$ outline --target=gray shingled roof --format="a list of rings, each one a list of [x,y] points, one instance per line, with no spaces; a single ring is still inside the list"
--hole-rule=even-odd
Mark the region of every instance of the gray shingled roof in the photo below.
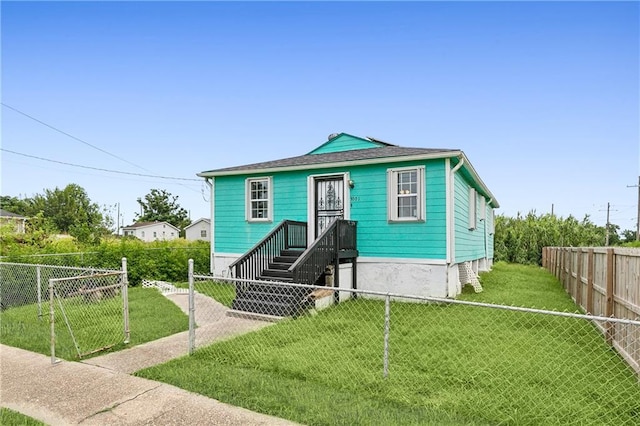
[[[411,148],[392,146],[385,146],[378,148],[371,148],[320,154],[310,154],[271,161],[231,167],[211,170],[200,173],[199,176],[219,173],[261,170],[300,166],[308,166],[364,160],[404,157],[426,155],[430,155],[451,152],[459,152],[459,150],[449,149]]]
[[[145,227],[158,224],[165,224],[173,227],[177,229],[179,229],[178,228],[165,221],[152,221],[150,222],[140,222],[134,223],[131,225],[123,227],[123,229],[131,229]]]
[[[7,217],[21,219],[27,219],[24,216],[7,211],[3,209],[0,209],[0,216],[3,217]]]

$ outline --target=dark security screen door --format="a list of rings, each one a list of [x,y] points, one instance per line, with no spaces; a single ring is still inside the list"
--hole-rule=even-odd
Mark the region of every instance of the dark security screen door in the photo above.
[[[315,180],[315,215],[316,219],[315,234],[316,238],[336,220],[344,218],[344,186],[342,177],[334,177],[332,178],[320,178]]]

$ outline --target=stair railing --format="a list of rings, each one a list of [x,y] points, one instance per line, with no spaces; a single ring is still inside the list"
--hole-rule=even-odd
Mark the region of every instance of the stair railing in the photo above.
[[[252,280],[259,276],[263,270],[268,268],[269,263],[273,262],[274,258],[280,255],[283,250],[298,248],[306,248],[307,244],[307,226],[306,222],[302,222],[289,220],[285,220],[251,248],[247,253],[232,263],[229,267],[232,276],[239,278]]]
[[[320,277],[324,274],[328,266],[333,265],[337,265],[341,252],[346,251],[354,251],[357,249],[356,228],[357,222],[346,220],[336,220],[310,245],[289,269],[293,274],[293,281],[302,284],[315,285]]]

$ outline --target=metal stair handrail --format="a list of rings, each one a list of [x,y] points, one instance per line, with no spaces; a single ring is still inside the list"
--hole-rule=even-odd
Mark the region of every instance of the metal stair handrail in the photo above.
[[[306,248],[307,244],[307,223],[298,221],[288,220],[284,220],[275,228],[257,243],[245,254],[229,265],[229,269],[232,275],[238,278],[249,279],[256,279],[268,266],[283,250],[295,248]]]
[[[340,251],[345,250],[356,250],[357,246],[356,239],[356,228],[357,222],[348,220],[336,220],[309,246],[288,270],[293,273],[293,281],[296,283],[314,285],[324,272],[329,265],[335,265],[339,258]]]

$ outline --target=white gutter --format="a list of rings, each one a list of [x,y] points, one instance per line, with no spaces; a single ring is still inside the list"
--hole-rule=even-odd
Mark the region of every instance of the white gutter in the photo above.
[[[448,220],[450,224],[448,236],[449,242],[448,246],[447,261],[450,264],[454,262],[455,258],[455,174],[465,163],[465,157],[463,153],[459,157],[460,161],[454,168],[450,170],[449,177],[449,182],[448,182],[450,190],[448,194],[450,210],[448,212]]]
[[[215,234],[215,193],[214,178],[213,177],[209,178],[205,178],[205,183],[209,186],[210,192],[210,273],[213,274],[214,272],[214,256]]]

